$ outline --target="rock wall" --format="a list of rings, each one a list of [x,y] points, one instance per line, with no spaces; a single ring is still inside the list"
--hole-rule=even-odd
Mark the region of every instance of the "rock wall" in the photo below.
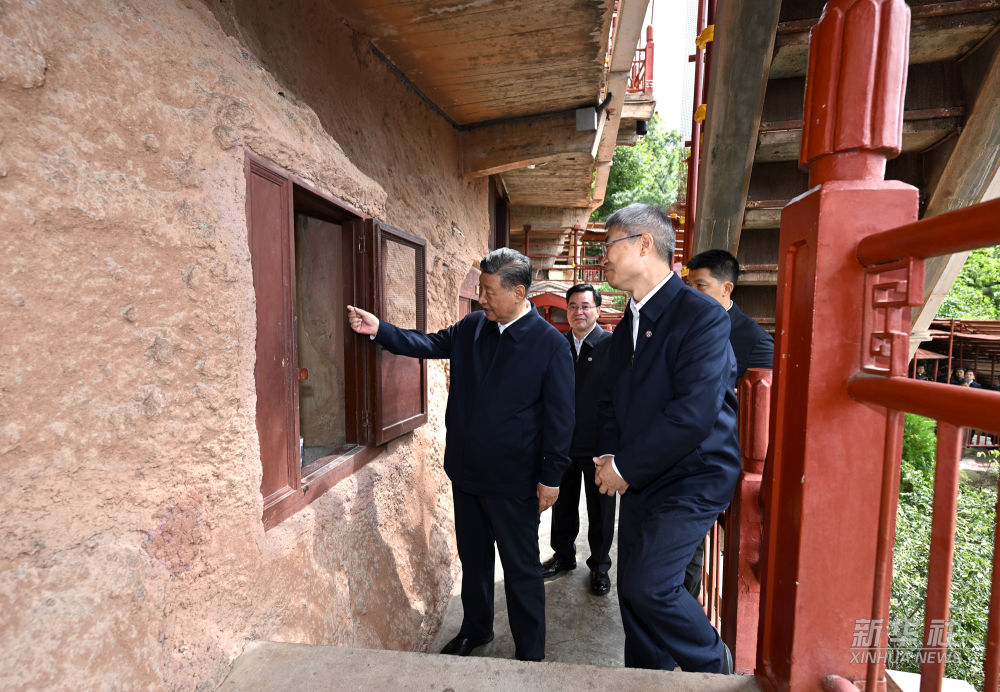
[[[429,367],[431,421],[297,514],[265,534],[261,524],[260,463],[255,423],[254,350],[256,324],[245,213],[244,151],[251,150],[358,208],[428,240],[428,327],[437,330],[456,317],[458,284],[488,246],[486,181],[461,181],[455,131],[372,52],[366,41],[336,22],[314,28],[308,43],[296,39],[302,21],[268,27],[267,42],[222,9],[184,0],[37,0],[0,4],[0,464],[0,613],[3,688],[212,689],[249,639],[423,650],[433,638],[456,572],[449,487],[441,467],[446,370],[440,363]],[[298,2],[280,5],[293,15],[302,10]]]

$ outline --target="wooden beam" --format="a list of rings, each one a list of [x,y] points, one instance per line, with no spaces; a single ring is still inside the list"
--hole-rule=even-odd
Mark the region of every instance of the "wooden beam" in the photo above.
[[[578,225],[582,227],[586,224],[588,213],[588,208],[572,208],[541,206],[534,206],[512,205],[510,209],[510,223],[513,234],[516,229],[521,229],[526,225],[536,228],[570,228]]]
[[[920,64],[960,58],[990,32],[997,23],[1000,14],[996,10],[1000,4],[993,0],[970,2],[939,3],[943,5],[954,5],[955,13],[934,12],[938,5],[926,6],[927,11],[923,13],[920,5],[912,8],[909,64]],[[804,76],[808,62],[809,30],[817,19],[782,23],[779,27],[770,75],[771,79]]]
[[[801,142],[802,130],[802,121],[793,121],[795,124],[785,129],[761,126],[755,157],[755,162],[794,161],[798,159]],[[907,119],[904,113],[902,152],[919,152],[931,146],[958,129],[961,125],[961,119],[956,117],[922,118]],[[942,111],[953,110],[962,110],[958,109],[937,109]]]
[[[928,204],[924,217],[929,217],[1000,197],[1000,49],[996,49],[983,78],[969,117]],[[928,328],[964,263],[969,253],[960,253],[954,255],[932,258],[925,262],[924,303],[913,311],[912,326],[914,332],[922,332]],[[911,341],[910,356],[914,354],[918,345]]]
[[[617,23],[609,68],[610,73],[630,72],[642,31],[645,18],[648,0],[621,0],[618,7]]]
[[[693,253],[712,248],[726,249],[735,254],[738,246],[762,108],[778,22],[781,0],[734,0],[718,4],[705,129],[702,148],[701,175],[695,220]]]
[[[526,167],[558,155],[572,153],[592,156],[600,129],[596,132],[592,131],[577,132],[575,114],[572,112],[565,114],[526,118],[473,128],[460,133],[463,175],[479,177]]]
[[[603,204],[604,200],[619,129],[625,101],[625,94],[629,72],[609,74],[608,83],[608,92],[611,97],[611,101],[605,111],[602,119],[603,127],[596,151],[593,191],[591,197],[591,208],[595,209]]]

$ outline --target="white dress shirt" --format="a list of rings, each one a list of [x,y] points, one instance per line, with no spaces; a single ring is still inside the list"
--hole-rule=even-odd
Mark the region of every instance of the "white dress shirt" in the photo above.
[[[575,349],[575,355],[579,357],[583,344],[586,339],[592,331],[598,327],[596,322],[592,327],[582,339],[577,338],[576,333],[572,332]]]

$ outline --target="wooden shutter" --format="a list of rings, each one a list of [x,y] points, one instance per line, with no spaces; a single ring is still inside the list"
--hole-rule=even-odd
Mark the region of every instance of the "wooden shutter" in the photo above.
[[[294,255],[292,227],[291,180],[257,160],[248,158],[246,164],[248,237],[256,302],[257,329],[255,375],[257,398],[256,418],[263,471],[261,487],[266,516],[268,509],[297,488],[299,477],[297,387],[294,330]]]
[[[366,243],[370,243],[371,271],[375,310],[378,317],[403,328],[426,331],[425,240],[376,221],[366,221]],[[426,364],[423,360],[394,355],[381,348],[376,348],[370,372],[370,405],[373,443],[380,445],[411,431],[427,421],[427,397]]]

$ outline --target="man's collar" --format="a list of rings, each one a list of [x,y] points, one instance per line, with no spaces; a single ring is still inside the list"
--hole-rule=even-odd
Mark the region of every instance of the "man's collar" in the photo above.
[[[591,340],[591,337],[599,327],[596,321],[594,324],[585,336],[581,339],[578,338],[572,328],[569,333],[574,340],[574,341],[587,342]]]
[[[660,282],[638,303],[630,299],[630,306],[640,311],[650,319],[656,320],[662,312],[667,302],[680,290],[682,282],[670,280],[674,273],[671,272]]]
[[[660,289],[670,280],[673,275],[673,271],[671,271],[647,293],[642,300],[634,302],[637,310],[641,310]]]
[[[534,306],[531,302],[526,300],[526,309],[522,313],[512,320],[504,325],[496,324],[498,330],[501,334],[509,330],[511,337],[516,338],[518,334],[527,323],[522,320],[525,316],[535,312]]]

